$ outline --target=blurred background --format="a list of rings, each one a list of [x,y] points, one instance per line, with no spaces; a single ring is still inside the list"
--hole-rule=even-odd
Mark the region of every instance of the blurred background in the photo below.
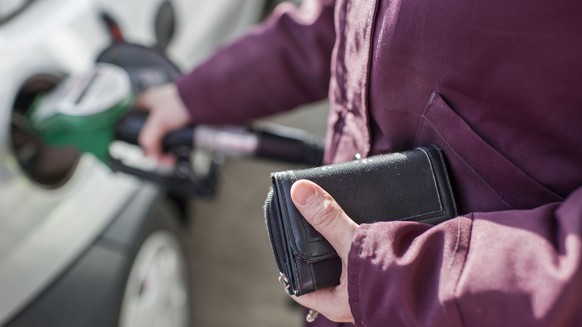
[[[272,162],[246,159],[244,160],[230,160],[226,164],[220,190],[218,197],[209,201],[192,201],[193,213],[193,222],[190,229],[192,274],[194,287],[194,326],[302,326],[305,314],[299,307],[293,304],[277,281],[278,273],[266,232],[262,206],[270,185],[270,172],[301,167]],[[327,103],[321,103],[301,108],[293,112],[268,119],[270,122],[304,129],[323,138],[325,127],[327,108]]]
[[[217,191],[211,196],[171,194],[157,184],[127,174],[112,172],[107,164],[73,147],[48,144],[30,124],[31,110],[67,78],[90,70],[110,44],[121,39],[166,53],[179,70],[187,71],[209,56],[217,47],[234,39],[265,18],[281,0],[1,0],[0,5],[0,140],[0,326],[300,326],[304,317],[303,312],[291,302],[277,282],[278,273],[266,233],[262,208],[269,185],[269,173],[302,166],[256,159],[225,159],[218,171]],[[319,103],[254,124],[278,124],[300,128],[323,139],[327,110],[327,103]],[[216,154],[204,153],[194,167],[196,175],[204,175]],[[139,75],[156,76],[147,66]],[[136,160],[148,167],[147,159],[138,156]]]

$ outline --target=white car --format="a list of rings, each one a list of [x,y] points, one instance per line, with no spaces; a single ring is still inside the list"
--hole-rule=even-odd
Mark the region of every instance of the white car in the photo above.
[[[187,258],[184,253],[181,232],[184,217],[169,198],[156,187],[124,174],[114,173],[92,157],[67,148],[55,148],[42,144],[29,130],[25,114],[38,95],[51,89],[66,76],[87,70],[101,51],[112,41],[101,17],[101,11],[106,12],[118,22],[126,39],[132,42],[163,47],[180,67],[187,69],[204,58],[220,43],[231,38],[261,18],[269,1],[256,0],[2,0],[0,4],[0,127],[0,326],[189,326],[190,310]]]

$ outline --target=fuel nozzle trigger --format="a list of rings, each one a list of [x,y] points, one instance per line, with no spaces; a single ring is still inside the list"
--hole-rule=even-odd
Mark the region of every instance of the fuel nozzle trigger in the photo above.
[[[204,154],[194,151],[193,138],[194,128],[185,128],[169,134],[163,140],[163,151],[175,155],[176,161],[169,171],[147,170],[133,166],[127,165],[121,160],[110,156],[108,164],[112,170],[126,173],[157,184],[172,194],[183,196],[211,197],[216,193],[219,177],[219,172],[223,161],[222,157],[216,155],[206,158],[208,162],[206,169],[195,169],[191,159]],[[115,139],[122,141],[129,144],[138,145],[138,136],[148,116],[141,112],[130,112],[117,125],[115,131]]]

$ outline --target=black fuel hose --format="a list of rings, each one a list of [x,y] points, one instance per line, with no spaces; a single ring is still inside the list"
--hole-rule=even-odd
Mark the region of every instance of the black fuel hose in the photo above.
[[[253,129],[250,131],[255,132],[259,140],[257,149],[255,155],[257,157],[285,162],[303,164],[311,166],[318,166],[322,165],[324,150],[323,143],[309,134],[298,130],[294,130],[284,127],[273,128]]]
[[[199,148],[221,153],[230,157],[255,157],[291,163],[303,164],[311,166],[318,166],[322,164],[323,156],[323,143],[306,132],[286,127],[278,126],[259,128],[251,128],[236,126],[210,126],[200,125],[198,126],[190,126],[172,132],[165,136],[162,142],[163,151],[168,152],[177,149],[186,147],[191,149]],[[132,144],[138,145],[138,137],[145,124],[147,116],[144,112],[136,111],[125,116],[117,125],[115,131],[115,139]]]

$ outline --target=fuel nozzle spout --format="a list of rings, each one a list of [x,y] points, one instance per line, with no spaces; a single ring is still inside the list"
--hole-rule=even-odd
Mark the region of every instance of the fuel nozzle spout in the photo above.
[[[108,159],[108,148],[114,137],[114,128],[119,120],[133,106],[133,95],[130,81],[128,75],[122,68],[109,64],[97,64],[90,70],[84,73],[68,77],[54,90],[47,94],[39,97],[27,113],[27,117],[33,130],[38,134],[45,143],[57,146],[72,146],[86,153],[91,153],[105,163]]]

